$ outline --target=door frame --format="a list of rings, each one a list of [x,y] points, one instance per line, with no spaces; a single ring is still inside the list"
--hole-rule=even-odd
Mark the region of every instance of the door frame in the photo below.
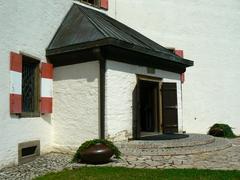
[[[136,98],[135,103],[136,111],[135,120],[136,125],[133,125],[133,129],[135,127],[134,131],[137,131],[134,133],[135,135],[134,139],[139,139],[141,136],[141,121],[140,116],[141,118],[140,109],[140,87],[139,85],[140,81],[147,81],[154,82],[158,83],[157,98],[158,96],[157,107],[157,122],[158,120],[157,127],[158,125],[156,134],[157,133],[163,133],[163,125],[162,105],[162,97],[161,92],[162,82],[162,78],[149,76],[145,75],[141,75],[137,74],[136,76],[137,80],[136,89]]]

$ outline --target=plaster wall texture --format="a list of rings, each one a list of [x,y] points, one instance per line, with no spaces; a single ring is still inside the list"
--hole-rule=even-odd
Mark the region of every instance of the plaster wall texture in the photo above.
[[[0,167],[16,164],[18,156],[18,143],[33,140],[41,140],[41,153],[50,152],[53,138],[52,120],[50,115],[44,115],[38,118],[19,118],[15,116],[10,116],[9,103],[10,82],[9,57],[10,51],[18,52],[22,51],[37,57],[45,62],[45,49],[50,41],[65,15],[72,4],[72,0],[43,0],[39,1],[27,0],[7,0],[9,1],[0,0],[0,47],[1,51],[0,56],[0,93],[0,139]]]
[[[141,0],[136,1],[122,0],[109,0],[109,11],[103,11],[116,19],[128,25],[164,46],[169,47],[173,47],[185,50],[185,57],[191,59],[195,60],[195,66],[188,69],[186,75],[186,82],[183,86],[183,105],[184,115],[183,121],[184,129],[188,132],[206,133],[209,126],[216,122],[220,122],[227,123],[232,126],[237,134],[240,134],[239,117],[240,98],[238,94],[240,90],[239,80],[240,80],[239,62],[240,32],[240,1],[236,0],[231,0],[227,1],[223,0],[214,1],[204,0],[195,1],[189,0],[153,0],[149,1]],[[51,117],[47,115],[36,118],[18,118],[9,114],[9,81],[10,77],[9,64],[9,52],[13,51],[17,52],[22,51],[37,57],[44,61],[45,57],[45,49],[56,31],[62,20],[72,4],[72,0],[43,0],[39,1],[29,0],[10,0],[6,1],[0,0],[0,47],[1,51],[0,56],[0,101],[1,105],[0,116],[0,167],[17,163],[17,144],[20,142],[40,139],[41,143],[41,153],[50,151],[53,140],[53,129]],[[133,76],[135,70],[130,69],[132,73],[121,72],[112,67],[106,73],[118,74],[129,79],[120,78],[122,82],[127,81],[132,89],[136,80]],[[127,110],[122,107],[129,115],[117,114],[124,122],[119,129],[109,129],[110,135],[122,130],[131,127],[127,122],[127,118],[131,113],[131,109]],[[130,108],[130,94],[126,89],[127,94],[121,97]],[[117,91],[116,85],[107,87],[108,95],[112,91]],[[108,106],[108,110],[107,119],[115,111]],[[116,76],[107,78],[112,79],[120,80]],[[55,143],[61,145],[59,138]],[[113,100],[112,104],[119,105]],[[113,122],[119,123],[116,118]],[[128,68],[132,66],[126,65]]]
[[[54,138],[53,145],[55,150],[63,152],[75,151],[84,141],[96,138],[99,138],[99,70],[99,62],[97,61],[83,63],[71,65],[60,67],[54,68],[54,97],[53,104],[54,108],[53,117]]]
[[[186,77],[186,81],[183,86],[183,119],[184,131],[196,133],[206,133],[209,127],[215,123],[226,123],[233,127],[236,134],[240,134],[240,123],[239,121],[240,113],[239,109],[240,105],[240,98],[239,94],[240,90],[240,73],[239,69],[240,65],[239,57],[240,37],[240,0],[220,0],[216,1],[202,0],[195,1],[191,0],[153,0],[149,1],[143,0],[134,1],[124,0],[110,0],[110,5],[115,11],[110,10],[109,15],[126,24],[162,45],[166,47],[173,47],[184,50],[185,58],[194,60],[194,67],[187,68]]]
[[[143,66],[132,65],[124,63],[108,60],[106,64],[106,86],[105,113],[105,117],[106,137],[111,138],[116,141],[125,140],[132,137],[132,104],[133,92],[137,82],[137,78],[136,74],[150,76],[154,77],[163,78],[163,82],[176,82],[177,84],[178,107],[179,129],[181,132],[182,120],[182,116],[181,93],[181,87],[180,76],[179,74],[165,71],[156,69],[155,74],[147,74],[147,68]]]

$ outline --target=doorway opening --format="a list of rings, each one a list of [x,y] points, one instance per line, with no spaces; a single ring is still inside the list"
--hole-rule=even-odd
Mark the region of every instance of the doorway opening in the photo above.
[[[177,95],[177,86],[176,82],[162,82],[162,79],[153,77],[144,76],[140,75],[142,76],[138,76],[137,83],[133,93],[134,94],[133,99],[133,139],[143,139],[147,137],[155,138],[157,136],[164,134],[174,134],[178,133],[178,118]]]
[[[159,125],[160,125],[159,118],[159,100],[158,102],[159,96],[158,90],[159,88],[159,82],[153,81],[144,80],[140,80],[139,82],[140,98],[139,96],[140,102],[140,122],[141,132],[141,136],[155,135],[155,134],[159,133],[160,128]]]

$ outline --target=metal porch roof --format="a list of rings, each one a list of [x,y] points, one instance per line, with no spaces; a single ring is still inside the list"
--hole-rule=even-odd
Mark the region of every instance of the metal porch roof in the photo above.
[[[74,4],[66,16],[56,33],[49,45],[46,51],[48,57],[71,52],[84,50],[97,47],[101,47],[112,46],[116,48],[120,48],[135,53],[145,54],[159,59],[159,61],[163,60],[167,60],[185,67],[191,66],[193,65],[193,61],[181,58],[162,46],[146,37],[138,32],[101,12],[91,9],[85,7],[80,5]]]

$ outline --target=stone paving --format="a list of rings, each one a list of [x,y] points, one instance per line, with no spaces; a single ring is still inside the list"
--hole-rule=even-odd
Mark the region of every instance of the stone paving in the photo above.
[[[215,151],[204,153],[181,155],[157,156],[135,156],[131,155],[122,157],[122,159],[118,160],[114,160],[110,163],[98,166],[126,167],[133,168],[154,168],[152,169],[161,168],[161,169],[168,168],[190,168],[209,169],[240,170],[240,138],[229,140],[231,142],[232,146],[223,150]],[[0,170],[0,179],[8,179],[13,180],[18,179],[22,179],[26,180],[34,178],[34,177],[43,175],[50,172],[55,172],[60,171],[66,168],[69,169],[74,169],[79,168],[85,166],[94,166],[96,165],[76,164],[71,164],[70,162],[72,155],[53,153],[49,154],[45,155],[38,158],[34,161],[29,163],[13,167],[5,168]]]
[[[207,135],[190,134],[189,138],[187,138],[176,140],[169,140],[147,141],[133,141],[117,143],[116,144],[122,153],[128,156],[130,155],[139,156],[168,156],[181,155],[196,154],[215,151],[223,150],[232,146],[231,142],[227,139],[221,138],[215,138],[211,136]]]

